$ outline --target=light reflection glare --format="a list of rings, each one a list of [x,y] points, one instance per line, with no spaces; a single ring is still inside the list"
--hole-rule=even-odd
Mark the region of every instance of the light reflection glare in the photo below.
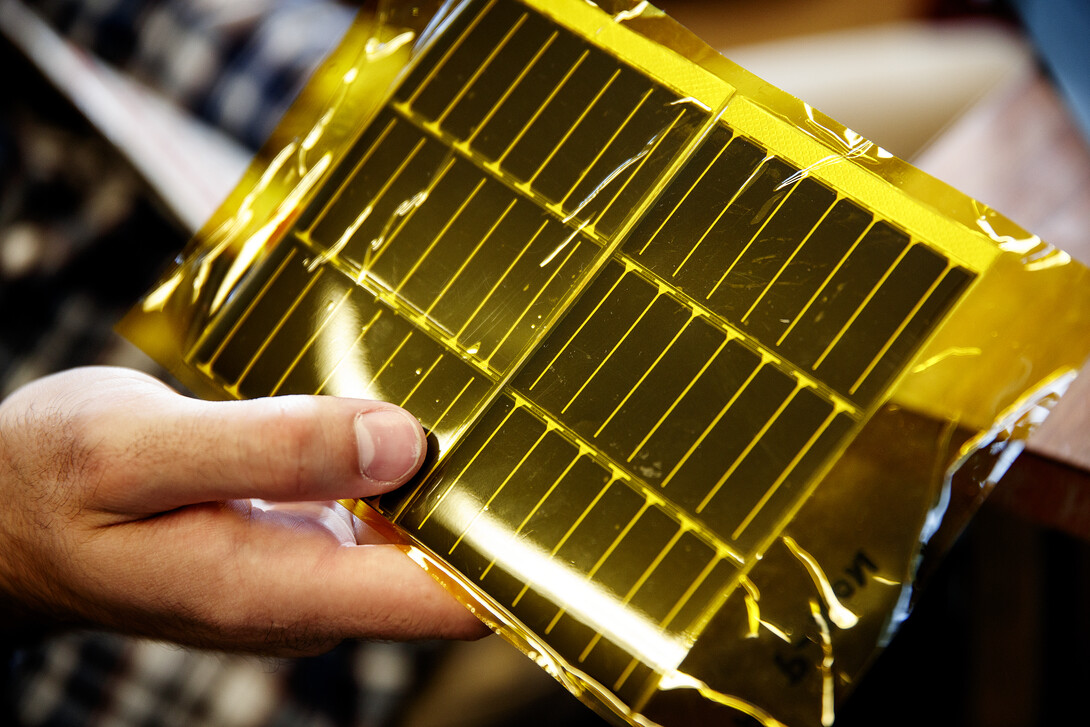
[[[617,595],[588,580],[585,574],[556,559],[547,551],[531,540],[513,535],[510,524],[497,520],[489,511],[481,511],[481,503],[465,492],[451,492],[440,515],[452,531],[459,532],[470,522],[471,526],[463,535],[462,542],[480,552],[502,554],[503,562],[498,564],[518,578],[530,583],[533,589],[558,600],[572,617],[594,629],[607,639],[659,672],[671,672],[679,666],[690,647],[689,643],[664,631],[660,626],[618,599]]]
[[[323,387],[323,392],[337,396],[364,398],[377,398],[368,385],[373,375],[358,340],[374,320],[365,322],[351,301],[346,301],[341,308],[348,308],[348,314],[333,314],[313,344],[318,360],[316,370],[332,370]]]

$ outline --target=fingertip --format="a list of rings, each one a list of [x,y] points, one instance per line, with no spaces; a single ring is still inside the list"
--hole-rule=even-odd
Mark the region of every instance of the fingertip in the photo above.
[[[424,461],[427,443],[423,428],[415,418],[403,409],[390,407],[357,413],[354,422],[359,470],[363,476],[379,487],[393,487],[402,484],[415,474]]]
[[[448,638],[457,640],[470,641],[479,640],[494,633],[491,628],[466,607],[465,615],[451,621]]]

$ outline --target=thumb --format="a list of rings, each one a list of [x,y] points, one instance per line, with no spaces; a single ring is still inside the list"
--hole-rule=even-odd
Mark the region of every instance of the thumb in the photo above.
[[[79,373],[93,381],[78,383],[80,405],[71,409],[72,441],[83,444],[77,456],[85,461],[83,471],[96,473],[92,507],[128,514],[152,514],[202,502],[249,498],[286,501],[321,500],[362,497],[383,493],[407,481],[419,469],[426,455],[426,439],[420,423],[403,409],[383,402],[315,396],[291,396],[231,402],[207,402],[181,396],[152,378],[110,369],[86,369]],[[65,387],[65,381],[48,383]]]

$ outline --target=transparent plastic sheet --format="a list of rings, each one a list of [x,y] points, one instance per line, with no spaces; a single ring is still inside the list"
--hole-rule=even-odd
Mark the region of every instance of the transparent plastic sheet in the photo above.
[[[648,3],[522,0],[415,3],[391,1],[363,16],[287,117],[244,181],[120,328],[200,395],[225,398],[312,392],[389,400],[414,411],[431,435],[430,457],[417,481],[388,496],[346,506],[405,544],[405,551],[487,621],[592,707],[629,724],[828,724],[859,674],[906,616],[918,583],[1011,461],[1090,352],[1090,281],[1087,270],[1039,239],[720,57]]]

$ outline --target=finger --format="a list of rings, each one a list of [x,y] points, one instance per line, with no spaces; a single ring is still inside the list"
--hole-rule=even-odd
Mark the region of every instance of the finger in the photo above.
[[[116,526],[109,541],[92,542],[80,556],[92,568],[117,560],[126,566],[110,574],[114,587],[101,598],[93,593],[84,603],[109,603],[111,595],[120,594],[129,601],[90,615],[91,619],[129,632],[146,633],[192,645],[279,654],[317,653],[348,637],[400,640],[431,638],[477,638],[488,632],[482,624],[403,552],[399,545],[342,545],[325,527],[278,527],[227,507],[203,506],[149,521]],[[167,542],[171,557],[161,557]]]
[[[407,555],[407,546],[387,544],[377,532],[365,527],[367,545],[343,545],[359,539],[356,528],[361,522],[341,506],[331,503],[323,507],[310,504],[303,510],[298,505],[272,506],[273,517],[288,511],[296,515],[305,515],[312,527],[295,527],[299,539],[288,545],[277,527],[261,527],[269,523],[253,517],[257,532],[250,537],[256,562],[249,572],[255,578],[245,589],[257,597],[242,608],[243,622],[251,623],[253,610],[277,604],[279,618],[291,623],[312,625],[303,631],[320,636],[323,624],[329,628],[327,638],[337,641],[347,638],[413,639],[430,638],[476,638],[488,632],[480,621]],[[304,638],[286,631],[283,636],[287,643]],[[330,550],[333,540],[343,544]]]
[[[273,500],[326,500],[369,496],[390,490],[408,480],[420,466],[426,454],[426,438],[418,421],[399,407],[380,402],[329,397],[290,396],[235,402],[205,402],[183,397],[162,386],[130,379],[125,385],[113,383],[112,396],[91,396],[75,422],[79,429],[75,440],[87,442],[85,469],[99,474],[95,506],[120,512],[150,514],[200,502],[250,498]]]

